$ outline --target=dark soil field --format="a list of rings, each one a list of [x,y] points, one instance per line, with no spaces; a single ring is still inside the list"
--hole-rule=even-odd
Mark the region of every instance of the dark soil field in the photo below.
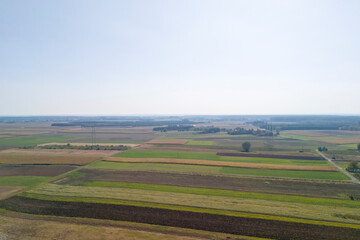
[[[306,240],[344,239],[351,240],[359,239],[360,233],[359,229],[336,227],[299,223],[251,218],[228,216],[204,213],[199,213],[183,211],[144,207],[140,207],[121,205],[77,202],[51,201],[41,200],[15,196],[5,200],[0,201],[0,207],[10,210],[20,212],[43,215],[49,215],[117,220],[179,227],[218,232],[283,240],[293,239]]]
[[[0,176],[50,176],[48,177],[60,175],[73,169],[75,168],[72,166],[64,166],[58,165],[54,166],[50,165],[34,165],[30,166],[18,165],[0,165]]]
[[[317,197],[330,198],[343,198],[348,199],[349,195],[356,193],[360,191],[360,185],[349,183],[343,183],[312,181],[308,181],[281,179],[266,178],[246,177],[219,176],[209,175],[170,173],[138,171],[122,171],[91,169],[83,169],[78,172],[84,173],[84,176],[80,178],[57,180],[57,184],[65,184],[80,185],[84,182],[91,181],[108,181],[153,184],[177,186],[201,188],[232,190],[250,192],[277,194],[282,194]]]

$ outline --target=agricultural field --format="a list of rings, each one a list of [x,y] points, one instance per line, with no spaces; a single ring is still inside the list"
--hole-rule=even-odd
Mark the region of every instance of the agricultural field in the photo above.
[[[110,156],[120,151],[98,151],[84,150],[62,149],[8,149],[0,151],[0,163],[3,164],[59,164],[78,165],[82,165],[90,163],[99,159],[103,157]]]
[[[326,156],[335,156],[335,163],[344,168],[346,164],[358,154],[351,149],[354,145],[320,141],[324,138],[357,138],[349,133],[310,131],[285,131],[278,136],[269,137],[250,135],[233,136],[224,133],[198,134],[191,132],[153,132],[151,127],[106,127],[97,129],[96,144],[107,145],[125,144],[131,148],[126,151],[62,149],[43,149],[38,146],[57,144],[91,145],[93,140],[87,128],[41,125],[28,123],[23,135],[19,129],[9,126],[1,131],[4,149],[0,151],[0,219],[4,224],[0,224],[0,237],[17,238],[28,235],[28,239],[58,239],[62,237],[74,239],[119,239],[171,239],[350,239],[358,239],[360,232],[360,185],[341,172],[315,151],[319,146],[327,146]],[[246,141],[251,143],[250,152],[244,152],[241,145]],[[222,126],[231,126],[231,123],[222,122]],[[72,229],[65,234],[65,229]]]

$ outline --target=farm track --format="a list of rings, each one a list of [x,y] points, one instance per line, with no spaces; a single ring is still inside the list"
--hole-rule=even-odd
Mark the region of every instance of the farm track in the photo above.
[[[360,181],[353,176],[345,170],[334,163],[331,159],[327,157],[322,153],[320,151],[316,150],[319,154],[331,164],[338,169],[343,173],[349,177],[350,179],[351,177],[351,181],[357,184],[360,184]]]
[[[331,239],[335,240],[339,239],[356,240],[360,234],[360,230],[352,228],[338,227],[272,220],[253,218],[229,216],[205,213],[183,211],[146,207],[140,207],[124,205],[79,202],[49,201],[16,196],[5,200],[0,201],[0,207],[14,211],[42,215],[48,215],[103,219],[116,220],[145,223],[168,226],[188,228],[208,231],[250,236],[261,237],[283,240],[292,239],[311,240],[316,239],[320,240]]]

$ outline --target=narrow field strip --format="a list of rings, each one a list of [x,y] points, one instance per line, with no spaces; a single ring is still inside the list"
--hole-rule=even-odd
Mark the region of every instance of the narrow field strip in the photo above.
[[[315,165],[317,166],[321,165],[328,166],[327,160],[315,160],[293,159],[279,158],[259,157],[258,155],[250,156],[245,155],[235,156],[223,156],[219,155],[215,152],[203,152],[179,151],[157,150],[131,149],[127,151],[121,152],[112,156],[113,157],[139,158],[157,158],[180,159],[191,159],[202,160],[215,161],[238,162],[260,163],[273,164],[287,164],[305,166],[311,166]]]
[[[324,221],[307,219],[292,217],[287,217],[271,215],[255,213],[233,211],[214,209],[201,208],[185,206],[174,205],[155,203],[146,202],[138,201],[130,201],[124,200],[103,198],[85,197],[50,196],[50,195],[27,193],[22,193],[20,197],[37,200],[42,200],[54,202],[61,201],[67,202],[90,203],[115,204],[113,205],[124,205],[140,207],[148,207],[153,208],[166,209],[178,211],[184,211],[200,213],[204,213],[221,215],[228,216],[241,217],[259,219],[279,221],[297,223],[310,224],[322,226],[340,227],[356,229],[360,229],[360,224],[345,223],[328,221]],[[0,201],[0,207],[8,208],[5,206],[4,201]],[[12,198],[7,200],[12,201]]]
[[[347,176],[339,172],[313,171],[305,171],[283,170],[261,169],[240,168],[236,167],[226,167],[214,166],[194,165],[176,164],[160,163],[130,163],[118,162],[98,161],[94,163],[89,165],[89,167],[98,168],[111,168],[115,169],[152,171],[161,171],[170,172],[174,171],[181,172],[190,172],[226,174],[243,175],[263,176],[274,177],[300,178],[311,179],[345,180],[348,180]]]
[[[356,208],[360,208],[360,201],[342,200],[334,199],[318,198],[298,196],[286,195],[274,194],[258,193],[235,191],[215,189],[196,188],[173,186],[151,184],[133,183],[117,182],[95,181],[90,182],[86,182],[82,184],[83,186],[94,187],[101,187],[124,188],[146,190],[169,192],[182,193],[202,195],[213,196],[222,196],[240,198],[245,198],[267,200],[296,203],[311,204],[329,206],[345,207]]]
[[[360,220],[346,219],[337,216],[337,214],[351,214],[360,215],[360,208],[356,207],[345,207],[338,204],[330,206],[299,203],[293,202],[293,203],[269,200],[244,198],[231,196],[221,196],[194,194],[190,193],[172,192],[126,188],[96,187],[59,185],[53,184],[44,184],[36,188],[26,192],[32,194],[41,194],[53,196],[82,197],[104,198],[146,202],[175,205],[214,209],[219,209],[233,211],[242,211],[275,215],[280,216],[305,218],[307,219],[326,220],[349,223],[360,223]]]
[[[157,144],[161,145],[162,144],[179,145],[183,145],[187,143],[189,141],[185,139],[184,140],[182,139],[153,139],[155,140],[151,140],[145,143],[150,144]]]
[[[40,176],[0,176],[0,186],[33,186],[51,179],[50,177]]]
[[[140,163],[163,163],[186,164],[202,165],[215,166],[219,166],[240,167],[245,168],[266,169],[289,170],[317,171],[324,171],[335,172],[338,170],[331,166],[302,166],[286,164],[269,164],[259,163],[237,162],[215,161],[202,160],[192,159],[184,159],[162,158],[135,158],[113,157],[109,157],[102,160],[109,161],[119,162]]]

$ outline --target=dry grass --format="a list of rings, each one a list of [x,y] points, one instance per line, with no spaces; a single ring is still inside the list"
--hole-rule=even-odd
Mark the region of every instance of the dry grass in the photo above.
[[[61,149],[10,149],[6,150],[0,151],[0,163],[11,164],[73,164],[82,165],[87,164],[102,158],[103,157],[107,157],[119,152],[120,151],[83,150]]]
[[[312,137],[323,137],[330,136],[329,134],[325,133],[311,131],[301,130],[290,130],[288,131],[284,131],[284,134],[305,136]]]
[[[156,139],[149,141],[146,143],[153,144],[166,144],[181,145],[185,144],[189,141],[188,140],[176,139]]]
[[[317,139],[317,141],[326,142],[324,143],[339,144],[353,144],[360,143],[360,139],[358,138],[326,138],[322,139]]]
[[[336,168],[329,166],[302,166],[286,164],[269,164],[259,163],[237,162],[215,161],[206,160],[186,159],[160,158],[135,158],[113,157],[109,157],[103,160],[118,162],[143,163],[164,163],[187,164],[200,165],[215,166],[238,167],[246,168],[265,169],[289,170],[313,171],[332,171],[337,172]]]
[[[4,199],[11,195],[15,194],[15,193],[19,192],[25,188],[21,187],[5,186],[0,186],[0,199]]]
[[[26,214],[9,213],[4,215],[0,215],[0,239],[7,239],[36,240],[40,239],[45,240],[61,240],[65,239],[78,240],[86,239],[89,240],[101,240],[105,239],[110,240],[120,239],[125,240],[138,240],[142,239],[149,240],[156,240],[160,239],[169,240],[173,239],[176,240],[215,239],[236,239],[230,235],[213,233],[203,231],[189,230],[178,228],[157,226],[153,225],[115,221],[88,219],[67,218],[61,217],[39,216],[34,216]]]

